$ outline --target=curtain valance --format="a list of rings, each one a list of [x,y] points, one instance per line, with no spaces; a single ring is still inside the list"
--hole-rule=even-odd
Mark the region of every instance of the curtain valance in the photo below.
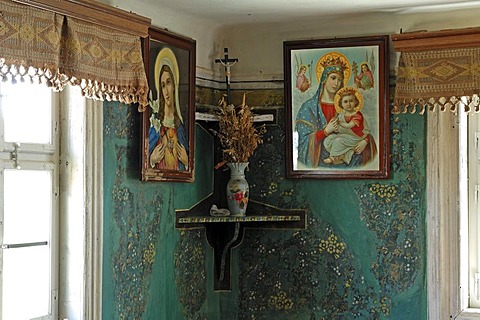
[[[16,3],[9,0],[0,0],[0,76],[3,81],[32,81],[43,82],[57,90],[61,90],[65,84],[79,85],[86,97],[102,100],[111,100],[129,103],[139,103],[139,109],[144,109],[148,104],[148,84],[143,63],[140,37],[106,27],[86,22],[86,21],[30,6]]]
[[[393,35],[392,38],[395,49],[401,52],[397,73],[393,113],[414,113],[418,110],[422,115],[427,109],[433,111],[437,109],[444,111],[448,110],[456,113],[458,110],[480,112],[480,54],[480,28],[467,28],[467,29],[449,30],[434,32],[421,32]]]

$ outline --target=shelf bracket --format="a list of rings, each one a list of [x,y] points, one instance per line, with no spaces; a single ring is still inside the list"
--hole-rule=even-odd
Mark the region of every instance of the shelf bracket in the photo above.
[[[231,241],[227,243],[223,250],[221,258],[220,267],[220,272],[219,281],[223,281],[225,277],[225,271],[226,261],[227,253],[228,255],[234,242],[238,239],[240,228],[240,223],[235,223],[235,229],[233,237]]]
[[[214,291],[231,291],[231,258],[232,249],[240,245],[244,239],[245,233],[245,229],[253,228],[260,229],[279,229],[302,230],[306,228],[306,209],[284,209],[261,203],[254,200],[250,199],[246,216],[228,216],[216,217],[208,215],[209,209],[215,200],[212,196],[203,200],[192,208],[183,210],[176,210],[175,225],[177,229],[187,230],[192,229],[205,228],[206,239],[209,245],[213,248],[214,260]]]

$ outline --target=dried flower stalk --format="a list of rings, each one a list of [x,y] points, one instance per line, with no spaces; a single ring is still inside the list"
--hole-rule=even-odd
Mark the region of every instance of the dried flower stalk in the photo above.
[[[218,112],[219,120],[219,131],[212,130],[219,139],[223,149],[223,160],[222,165],[228,162],[232,163],[237,162],[247,162],[257,148],[263,141],[262,136],[266,131],[265,124],[256,128],[253,124],[253,114],[248,106],[245,102],[245,93],[242,105],[236,107],[233,105],[227,105],[224,96],[219,103],[220,107]]]

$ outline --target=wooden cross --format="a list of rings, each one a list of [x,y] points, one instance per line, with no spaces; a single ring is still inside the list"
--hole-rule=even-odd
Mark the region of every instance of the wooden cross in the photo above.
[[[239,60],[235,58],[229,58],[228,55],[228,48],[224,48],[224,58],[222,59],[217,58],[215,61],[217,63],[221,63],[225,68],[226,83],[227,95],[227,104],[230,104],[230,75],[231,75],[230,71],[230,67],[234,65]]]

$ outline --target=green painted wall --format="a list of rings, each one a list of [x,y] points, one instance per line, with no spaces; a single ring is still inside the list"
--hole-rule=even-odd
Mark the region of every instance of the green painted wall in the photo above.
[[[202,230],[180,232],[174,228],[174,208],[189,208],[212,190],[213,140],[209,133],[196,125],[195,184],[140,182],[139,146],[140,136],[139,116],[135,108],[112,103],[104,103],[104,234],[103,319],[385,319],[426,319],[427,302],[426,298],[425,193],[425,118],[418,115],[392,116],[390,125],[391,143],[391,180],[288,180],[284,178],[284,117],[282,108],[278,109],[278,124],[268,126],[265,142],[252,159],[247,175],[252,199],[286,208],[307,208],[308,228],[301,231],[273,230],[247,230],[242,245],[233,250],[233,275],[232,292],[213,293],[212,268],[212,249],[206,244]],[[266,91],[249,95],[249,105],[279,105],[283,100],[283,91]],[[197,101],[209,94],[197,93]]]
[[[103,319],[182,319],[182,297],[177,296],[175,275],[177,274],[178,256],[189,253],[174,250],[187,237],[186,245],[182,247],[194,256],[198,250],[205,252],[205,246],[199,232],[193,232],[182,235],[174,227],[174,208],[188,208],[196,201],[207,196],[212,187],[212,178],[209,171],[213,164],[212,145],[212,137],[197,125],[196,132],[196,183],[165,183],[140,181],[140,115],[134,107],[112,103],[104,103],[104,226]],[[196,269],[204,268],[204,259],[197,261],[189,258],[181,263],[189,262]],[[205,274],[196,280],[205,292]]]

